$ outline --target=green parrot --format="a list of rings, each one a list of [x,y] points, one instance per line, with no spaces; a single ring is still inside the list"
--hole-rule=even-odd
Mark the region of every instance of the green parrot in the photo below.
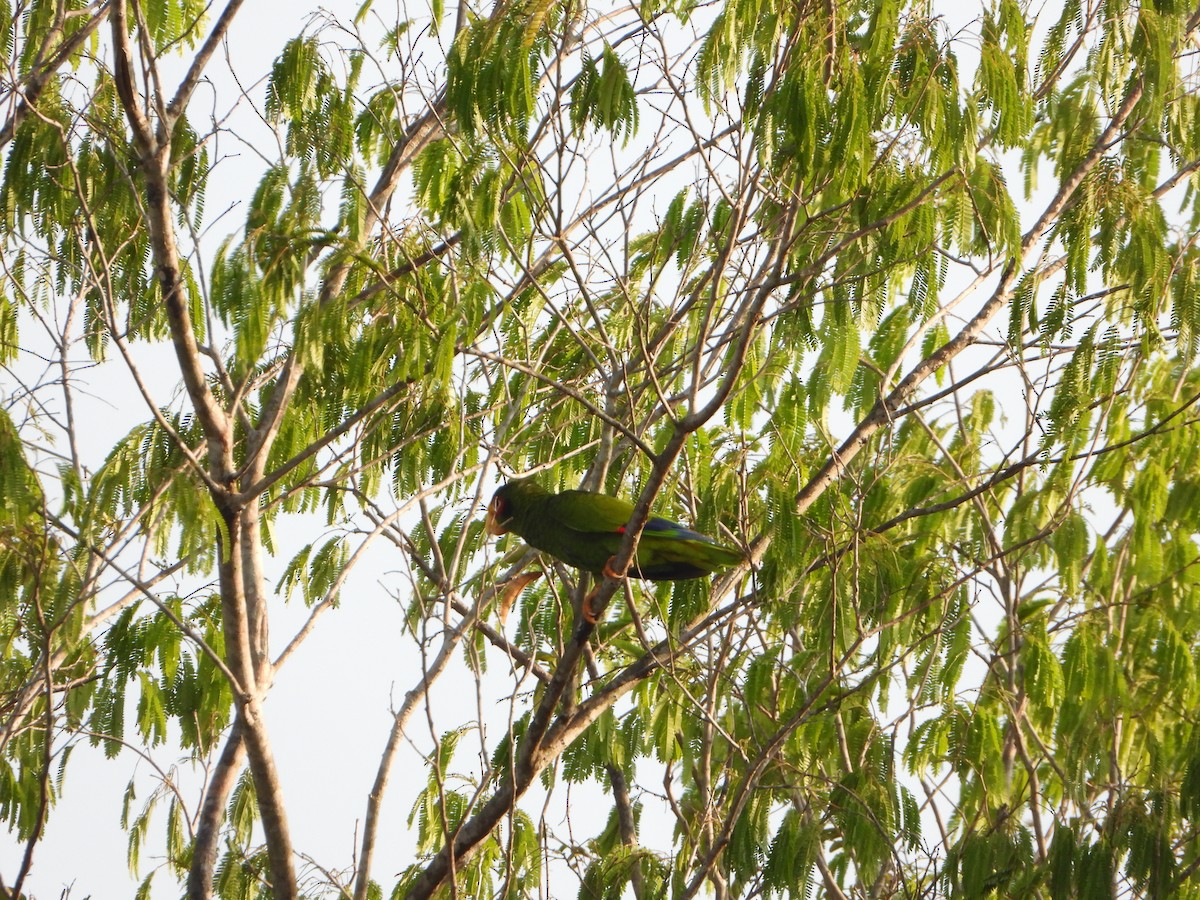
[[[629,501],[579,489],[553,494],[529,478],[506,483],[496,491],[489,505],[485,527],[488,534],[516,533],[530,545],[574,567],[600,576],[611,574],[610,562],[618,549],[634,507]],[[643,529],[629,574],[646,580],[669,581],[699,578],[736,565],[743,560],[743,553],[666,519],[652,516]],[[588,604],[584,604],[585,617],[594,622]]]

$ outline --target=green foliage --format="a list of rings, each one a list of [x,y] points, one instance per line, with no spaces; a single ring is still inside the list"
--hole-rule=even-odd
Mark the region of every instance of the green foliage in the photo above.
[[[451,837],[467,834],[525,779],[434,895],[521,897],[558,890],[559,859],[576,871],[580,897],[697,895],[709,880],[728,895],[1194,896],[1200,811],[1200,547],[1199,334],[1200,110],[1191,58],[1197,24],[1181,2],[1062,4],[1059,19],[1023,0],[995,0],[958,34],[928,4],[883,0],[807,4],[647,2],[635,10],[531,0],[459,10],[434,0],[426,18],[379,24],[365,3],[351,29],[312,24],[285,42],[255,99],[275,144],[244,155],[265,160],[245,198],[222,193],[229,124],[204,106],[175,109],[167,56],[205,46],[214,26],[199,0],[127,4],[131,83],[96,4],[37,0],[0,20],[17,116],[3,134],[0,464],[0,816],[17,841],[37,839],[63,788],[70,750],[212,767],[253,714],[253,692],[286,680],[304,637],[369,590],[395,594],[396,681],[411,678],[392,744],[427,766],[408,816],[409,868],[394,877],[378,859],[363,872],[365,897],[406,897]],[[495,479],[534,472],[558,489],[583,486],[629,497],[654,484],[653,510],[746,550],[747,565],[712,580],[620,585],[594,630],[575,631],[590,578],[485,535],[480,510]],[[274,815],[313,815],[304,795],[273,797],[259,745],[220,799],[214,895],[266,898],[280,866]],[[121,817],[141,896],[188,878],[201,798],[163,776],[149,791],[130,780]],[[97,398],[120,409],[123,434],[101,449],[89,443]],[[325,860],[316,860],[300,893],[353,891]],[[593,792],[611,795],[604,822],[559,808]],[[474,680],[472,703],[447,704],[441,673]],[[308,623],[280,637],[277,605],[295,597]],[[133,372],[128,396],[98,376]],[[57,50],[83,27],[96,30],[59,60]],[[368,559],[388,577],[353,581]]]
[[[351,54],[348,61],[348,74],[344,84],[339,85],[321,55],[315,36],[292,39],[276,61],[267,85],[265,112],[270,122],[287,124],[286,150],[290,158],[313,165],[321,178],[340,173],[350,159],[354,147],[355,95],[364,57],[357,53]],[[248,223],[247,232],[254,230]]]
[[[637,96],[625,67],[613,49],[606,44],[601,55],[599,64],[589,56],[585,56],[571,95],[571,122],[578,132],[590,121],[618,136],[624,134],[623,145],[627,145],[629,140],[637,130],[638,118]]]
[[[277,592],[286,595],[299,588],[307,607],[329,596],[347,562],[348,550],[344,539],[332,538],[315,550],[312,545],[305,546],[289,563],[279,581]]]
[[[523,142],[536,101],[535,85],[539,74],[541,56],[548,47],[548,36],[545,30],[560,7],[547,0],[529,0],[515,5],[510,14],[497,18],[476,20],[458,35],[447,57],[447,101],[459,126],[468,137],[494,129],[496,138],[519,145]]]

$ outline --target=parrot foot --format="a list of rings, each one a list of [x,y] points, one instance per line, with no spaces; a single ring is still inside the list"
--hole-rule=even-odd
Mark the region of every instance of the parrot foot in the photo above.
[[[585,621],[593,625],[598,624],[599,617],[603,610],[593,610],[592,601],[600,592],[603,584],[598,584],[582,601],[582,615]],[[600,574],[605,578],[620,580],[626,577],[613,569],[614,555],[604,565]]]
[[[599,592],[601,586],[598,586],[583,599],[581,606],[581,611],[583,619],[588,623],[592,625],[598,624],[600,612],[592,608],[592,603],[593,599]]]

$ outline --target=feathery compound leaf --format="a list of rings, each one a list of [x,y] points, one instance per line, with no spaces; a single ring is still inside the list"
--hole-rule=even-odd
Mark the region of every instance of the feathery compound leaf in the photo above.
[[[594,81],[593,97],[590,97],[592,110],[590,117],[600,126],[610,131],[615,135],[624,135],[622,144],[627,144],[630,138],[636,133],[638,120],[637,98],[625,67],[613,49],[606,45],[601,58],[601,64],[598,75]]]

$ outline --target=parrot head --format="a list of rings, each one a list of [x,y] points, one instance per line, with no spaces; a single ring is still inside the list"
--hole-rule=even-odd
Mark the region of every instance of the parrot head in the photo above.
[[[540,501],[550,496],[546,490],[530,478],[508,481],[496,490],[489,504],[485,524],[485,532],[490,535],[501,535],[515,530],[520,534],[524,533],[520,524],[535,512]]]
[[[509,532],[507,525],[512,516],[511,503],[504,494],[505,486],[496,491],[489,504],[485,521],[485,530],[488,535],[501,535]]]

